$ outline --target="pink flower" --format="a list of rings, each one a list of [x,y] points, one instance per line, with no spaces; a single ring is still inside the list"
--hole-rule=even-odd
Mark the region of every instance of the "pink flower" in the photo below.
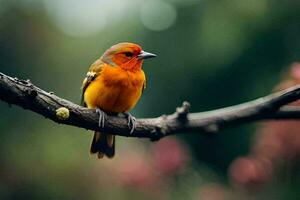
[[[117,170],[119,181],[123,184],[129,186],[138,187],[140,188],[147,187],[154,184],[155,180],[155,175],[153,171],[146,160],[144,159],[142,154],[132,154],[130,155],[126,155],[126,159],[123,160],[118,167]]]
[[[188,159],[188,154],[187,150],[177,139],[170,137],[162,139],[155,144],[153,146],[153,157],[154,165],[158,170],[161,173],[165,175],[170,175],[175,173],[184,168],[185,165]]]
[[[291,66],[291,70],[290,75],[291,73],[292,78],[300,80],[300,62],[294,62]]]
[[[255,187],[267,181],[271,178],[272,172],[273,171],[271,162],[267,160],[262,160],[255,158],[245,157],[247,158],[240,158],[233,162],[229,169],[231,177],[235,183],[236,183],[241,186],[250,188],[251,187]]]

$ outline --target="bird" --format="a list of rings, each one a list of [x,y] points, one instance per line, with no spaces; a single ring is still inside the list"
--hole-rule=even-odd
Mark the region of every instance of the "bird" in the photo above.
[[[156,57],[155,54],[144,51],[140,45],[128,42],[122,42],[112,46],[104,52],[104,54],[91,65],[82,84],[82,91],[81,102],[83,106],[92,109],[96,109],[96,111],[99,116],[99,127],[104,128],[107,114],[118,114],[123,113],[125,117],[127,117],[130,134],[134,131],[136,124],[136,118],[129,113],[129,112],[137,103],[146,87],[146,77],[142,68],[143,60]],[[107,134],[95,130],[90,149],[90,154],[97,154],[98,158],[100,159],[104,157],[112,158],[115,154],[115,136],[113,133]]]

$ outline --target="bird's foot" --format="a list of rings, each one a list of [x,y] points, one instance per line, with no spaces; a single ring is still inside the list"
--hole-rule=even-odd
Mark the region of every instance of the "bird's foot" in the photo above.
[[[107,116],[105,112],[98,108],[96,108],[96,113],[99,114],[99,118],[98,125],[99,127],[104,128],[106,119],[106,115]]]
[[[123,114],[127,115],[126,116],[128,121],[128,124],[127,122],[129,129],[130,127],[130,133],[131,135],[134,131],[136,127],[136,118],[129,113],[127,112]]]

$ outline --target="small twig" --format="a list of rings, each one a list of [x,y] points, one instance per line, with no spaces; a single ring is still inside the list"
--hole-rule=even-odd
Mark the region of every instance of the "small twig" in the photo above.
[[[184,101],[181,107],[177,107],[176,110],[176,112],[174,113],[179,121],[184,122],[188,121],[187,120],[187,116],[189,112],[190,107],[190,103],[186,101]]]
[[[177,108],[174,114],[168,115],[163,115],[157,118],[137,119],[136,129],[130,134],[126,119],[114,116],[108,116],[105,124],[105,128],[99,128],[98,123],[98,117],[95,110],[85,108],[57,96],[52,92],[47,92],[33,85],[29,80],[25,81],[10,77],[0,72],[0,99],[8,103],[9,105],[14,104],[37,113],[58,123],[70,125],[92,130],[110,133],[114,133],[121,136],[149,138],[153,140],[157,140],[168,135],[191,132],[196,133],[214,133],[226,128],[246,123],[262,120],[295,119],[300,119],[300,110],[298,107],[284,106],[299,99],[300,99],[300,85],[288,89],[259,99],[238,105],[210,111],[206,112],[193,113],[189,113],[190,105],[188,102],[184,102],[182,106]]]

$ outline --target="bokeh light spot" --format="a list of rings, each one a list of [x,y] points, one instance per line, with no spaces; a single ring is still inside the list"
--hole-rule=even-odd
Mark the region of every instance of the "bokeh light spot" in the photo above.
[[[156,1],[149,1],[145,2],[141,8],[141,12],[140,14],[141,20],[145,27],[151,30],[156,31],[160,31],[165,30],[172,26],[175,22],[177,17],[177,13],[176,9],[173,5],[166,2],[160,1],[154,0]]]
[[[133,14],[134,9],[133,5],[139,5],[137,0],[113,0],[109,1],[101,0],[87,0],[89,1],[81,0],[74,1],[68,0],[63,1],[57,0],[44,0],[44,5],[48,14],[51,18],[56,26],[63,32],[68,35],[75,37],[87,37],[98,33],[108,27],[125,19],[123,17],[130,18]]]
[[[89,1],[81,1],[83,0],[75,1],[58,1],[56,0],[52,1],[44,0],[45,6],[49,14],[52,18],[57,26],[65,33],[72,36],[86,36],[94,34],[103,29],[106,25],[106,14],[105,10],[101,10],[101,4],[95,0]]]

